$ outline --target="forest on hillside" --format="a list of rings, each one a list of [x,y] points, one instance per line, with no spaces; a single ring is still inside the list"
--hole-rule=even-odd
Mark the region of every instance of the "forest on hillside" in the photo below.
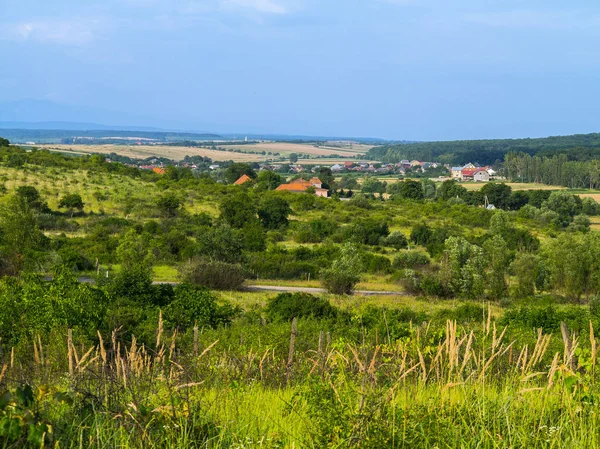
[[[506,154],[510,152],[521,152],[533,156],[548,157],[564,153],[570,160],[585,160],[600,158],[600,133],[585,134],[539,138],[449,141],[404,143],[378,146],[371,149],[367,155],[367,158],[393,163],[398,162],[404,159],[410,160],[433,161],[454,165],[461,165],[470,162],[477,162],[482,165],[493,165],[503,161]]]

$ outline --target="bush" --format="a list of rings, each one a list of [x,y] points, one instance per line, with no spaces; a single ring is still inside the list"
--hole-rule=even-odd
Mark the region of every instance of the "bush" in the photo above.
[[[184,282],[197,286],[206,287],[218,290],[235,290],[241,287],[246,278],[245,272],[240,265],[217,261],[210,261],[202,259],[197,259],[181,267],[180,276]]]
[[[331,268],[327,269],[321,271],[321,283],[328,292],[335,294],[351,294],[355,286],[360,280],[361,262],[358,250],[354,245],[346,244],[341,249],[341,256],[333,261]]]
[[[267,315],[271,320],[280,321],[290,321],[294,318],[304,318],[311,317],[319,319],[337,318],[338,310],[325,299],[321,298],[305,293],[282,293],[269,300],[266,309]]]
[[[413,268],[428,265],[430,261],[429,257],[424,253],[416,251],[400,251],[394,258],[392,263],[392,267],[397,269],[408,268]]]
[[[441,282],[437,278],[430,276],[425,276],[421,279],[420,286],[423,293],[428,296],[432,296],[441,298],[446,296],[446,292]]]
[[[390,260],[384,256],[375,255],[370,253],[365,253],[362,257],[364,271],[371,273],[390,273],[391,264]]]
[[[408,240],[404,234],[398,231],[394,231],[388,236],[382,240],[384,245],[398,250],[406,248],[408,245]]]
[[[217,303],[217,298],[209,290],[202,288],[198,288],[188,284],[184,284],[177,286],[174,290],[175,294],[174,299],[164,310],[165,320],[174,327],[184,330],[192,327],[196,325],[204,327],[213,327],[229,324],[231,320],[238,312],[235,308],[228,304],[221,306]]]

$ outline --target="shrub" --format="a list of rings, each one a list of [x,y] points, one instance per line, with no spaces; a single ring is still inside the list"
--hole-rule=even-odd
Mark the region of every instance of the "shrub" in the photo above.
[[[423,293],[428,296],[441,297],[446,297],[446,292],[441,282],[437,278],[430,276],[425,276],[421,279],[420,286]]]
[[[193,327],[193,325],[214,327],[229,324],[231,320],[238,312],[235,308],[228,304],[222,306],[218,304],[216,296],[206,289],[197,287],[187,284],[178,285],[174,290],[175,294],[174,299],[164,310],[164,314],[166,321],[170,323],[173,327],[177,327],[183,330]]]
[[[390,260],[384,256],[375,255],[370,253],[365,253],[362,257],[364,271],[371,273],[390,273],[391,264]]]
[[[408,240],[404,234],[398,231],[394,231],[388,236],[382,240],[384,245],[398,250],[406,248],[408,245]]]
[[[355,286],[360,280],[361,263],[357,248],[349,243],[342,246],[340,257],[333,261],[331,268],[327,269],[321,271],[321,283],[328,292],[335,294],[351,294]]]
[[[408,268],[413,268],[421,266],[428,265],[430,261],[429,257],[424,253],[416,251],[400,251],[394,258],[392,263],[392,267],[397,269]]]
[[[197,286],[206,287],[218,290],[235,290],[240,288],[246,278],[245,272],[240,265],[217,261],[210,261],[202,259],[196,259],[184,265],[180,270],[180,276],[184,282]]]
[[[311,317],[321,319],[335,318],[339,311],[326,300],[306,293],[282,293],[269,300],[266,309],[267,314],[270,319],[278,321],[290,321],[294,318],[304,318]]]

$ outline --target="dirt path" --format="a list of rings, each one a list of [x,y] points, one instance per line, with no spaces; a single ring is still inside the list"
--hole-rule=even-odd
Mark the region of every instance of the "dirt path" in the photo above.
[[[304,287],[280,286],[256,285],[250,285],[252,284],[242,286],[243,291],[264,292],[278,292],[282,293],[287,292],[293,293],[298,292],[314,294],[323,294],[327,292],[322,288]],[[401,291],[385,291],[363,290],[356,290],[353,295],[364,296],[393,296],[406,295],[406,293]],[[80,277],[78,282],[94,284],[95,280],[90,277]],[[156,281],[152,284],[163,284],[178,285],[178,282],[166,282]],[[47,280],[51,280],[51,277],[46,277]]]
[[[314,294],[322,294],[327,292],[321,288],[301,287],[272,286],[258,285],[246,285],[243,290],[250,291],[262,291],[285,292],[300,292]],[[393,296],[406,295],[406,292],[396,291],[383,291],[361,290],[356,290],[353,295],[368,296]]]

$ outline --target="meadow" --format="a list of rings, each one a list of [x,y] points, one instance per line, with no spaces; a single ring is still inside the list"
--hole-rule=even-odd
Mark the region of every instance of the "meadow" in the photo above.
[[[370,180],[352,188],[323,168],[318,174],[332,189],[332,198],[273,191],[282,176],[243,164],[224,164],[220,170],[200,172],[170,166],[163,175],[107,162],[97,155],[80,157],[0,147],[0,447],[110,448],[398,448],[597,447],[600,427],[597,362],[600,324],[600,235],[596,230],[600,205],[571,191],[492,183],[470,191],[458,183],[406,180],[392,184],[383,192]],[[326,294],[251,291],[244,287],[254,285],[325,288]],[[354,290],[397,291],[401,294],[351,295]],[[479,206],[487,194],[499,207],[494,212]],[[254,180],[243,186],[231,185],[243,172]]]

